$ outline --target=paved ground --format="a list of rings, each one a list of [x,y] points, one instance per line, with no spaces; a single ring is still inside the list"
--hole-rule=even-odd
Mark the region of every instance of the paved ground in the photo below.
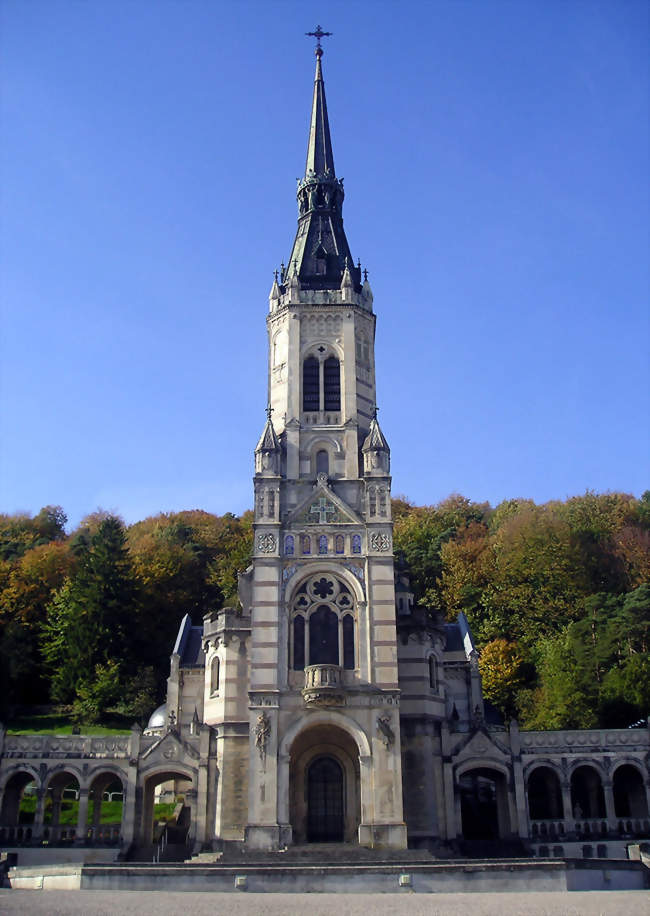
[[[129,916],[189,916],[293,916],[387,916],[515,916],[643,916],[650,916],[650,892],[636,891],[611,892],[455,894],[417,895],[413,894],[291,894],[135,892],[0,890],[0,914],[26,914],[30,916]]]

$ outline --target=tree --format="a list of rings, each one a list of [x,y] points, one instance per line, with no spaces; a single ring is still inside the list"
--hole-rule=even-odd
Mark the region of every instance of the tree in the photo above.
[[[133,676],[138,666],[145,635],[139,632],[137,587],[126,548],[123,524],[118,518],[108,517],[100,525],[88,544],[80,550],[75,572],[57,592],[48,609],[43,638],[43,650],[50,672],[52,697],[59,702],[70,702],[94,679],[97,666],[119,661],[123,678]]]
[[[497,638],[487,643],[480,652],[479,669],[481,674],[484,697],[495,705],[507,720],[517,716],[517,698],[529,675],[530,669],[525,655],[517,644],[502,638]]]

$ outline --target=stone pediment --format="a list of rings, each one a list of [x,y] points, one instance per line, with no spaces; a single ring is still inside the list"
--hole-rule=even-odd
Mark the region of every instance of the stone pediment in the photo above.
[[[300,525],[363,524],[363,521],[356,512],[333,492],[327,484],[319,482],[307,499],[298,505],[289,516],[286,522],[287,526]]]
[[[199,752],[187,742],[180,739],[176,731],[170,730],[155,743],[143,753],[141,759],[149,764],[153,762],[191,762],[198,760],[199,756]]]
[[[454,762],[459,763],[466,759],[485,758],[495,759],[509,762],[511,758],[510,751],[494,738],[484,727],[479,728],[465,740],[454,753]]]

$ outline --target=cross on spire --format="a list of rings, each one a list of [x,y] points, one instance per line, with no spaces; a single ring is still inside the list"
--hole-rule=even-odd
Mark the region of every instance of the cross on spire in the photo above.
[[[312,32],[305,33],[306,36],[311,37],[315,37],[317,40],[316,53],[315,51],[317,57],[321,57],[323,52],[321,45],[321,37],[330,37],[334,33],[323,31],[320,25],[317,25],[316,30]]]
[[[266,407],[265,411],[267,416],[267,418],[270,422],[272,412],[274,412],[274,407],[273,409],[270,403]]]

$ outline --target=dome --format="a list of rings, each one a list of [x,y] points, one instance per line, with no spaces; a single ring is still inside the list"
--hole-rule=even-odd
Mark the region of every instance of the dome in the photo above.
[[[147,731],[155,729],[160,729],[165,727],[167,721],[166,708],[166,704],[162,704],[153,712],[148,721],[146,729]]]

